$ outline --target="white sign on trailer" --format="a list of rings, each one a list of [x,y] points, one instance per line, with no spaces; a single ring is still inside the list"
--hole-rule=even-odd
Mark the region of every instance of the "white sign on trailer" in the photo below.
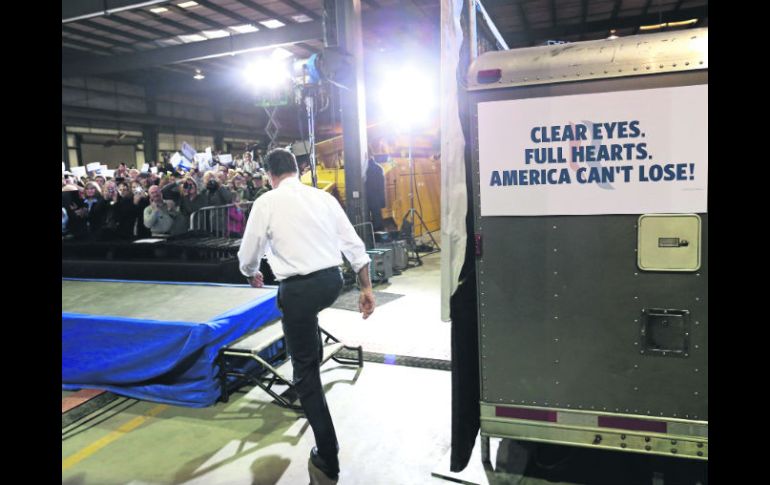
[[[690,86],[485,102],[478,105],[478,116],[481,216],[516,216],[668,213],[707,213],[708,139],[708,85]]]

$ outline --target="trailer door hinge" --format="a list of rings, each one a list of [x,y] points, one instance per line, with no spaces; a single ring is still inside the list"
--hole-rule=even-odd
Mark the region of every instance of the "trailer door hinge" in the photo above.
[[[482,235],[480,234],[474,234],[475,252],[475,256],[477,257],[481,257],[482,255]]]

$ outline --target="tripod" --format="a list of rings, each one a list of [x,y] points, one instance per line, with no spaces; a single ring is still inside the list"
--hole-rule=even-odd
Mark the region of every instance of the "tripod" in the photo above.
[[[420,266],[423,264],[415,238],[415,217],[419,219],[420,224],[423,230],[423,235],[427,233],[431,241],[431,250],[423,255],[433,254],[440,251],[440,247],[427,226],[421,214],[414,206],[414,200],[417,189],[414,162],[412,151],[412,134],[410,129],[408,143],[408,151],[410,178],[410,191],[409,195],[410,201],[410,208],[405,215],[402,222],[402,230],[405,223],[409,223],[409,233],[407,238],[408,246],[408,260],[415,262],[414,266]],[[411,216],[411,221],[406,220]],[[410,253],[409,252],[413,253],[413,257]]]

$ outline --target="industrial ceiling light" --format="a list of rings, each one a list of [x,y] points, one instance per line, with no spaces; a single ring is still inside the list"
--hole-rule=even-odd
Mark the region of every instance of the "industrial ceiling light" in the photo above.
[[[163,13],[168,11],[168,9],[164,7],[158,7],[154,8],[151,8],[150,11],[157,14]]]
[[[192,77],[197,80],[201,80],[205,78],[200,69],[196,69],[196,74]]]
[[[261,24],[268,28],[273,29],[281,27],[285,25],[284,23],[279,21],[279,20],[274,19],[270,19],[265,21],[260,21]]]
[[[210,39],[217,38],[226,37],[230,35],[227,31],[221,30],[212,30],[208,31],[203,31],[202,34],[206,37]]]
[[[194,1],[187,1],[177,4],[177,5],[182,8],[190,8],[198,5],[198,3]]]
[[[230,28],[235,31],[239,33],[246,33],[255,32],[259,30],[258,28],[253,25],[249,24],[244,24],[246,25],[241,25],[229,27]]]

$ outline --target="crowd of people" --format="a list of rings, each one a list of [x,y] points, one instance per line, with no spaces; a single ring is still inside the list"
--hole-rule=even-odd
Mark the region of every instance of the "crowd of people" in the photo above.
[[[196,168],[189,171],[174,168],[166,156],[162,162],[149,164],[150,170],[143,172],[122,162],[110,177],[95,171],[79,177],[66,170],[62,175],[62,237],[83,240],[132,240],[145,238],[175,236],[189,231],[191,215],[204,207],[227,206],[226,219],[220,222],[229,237],[241,237],[246,220],[245,206],[271,189],[260,163],[247,152],[231,166],[216,163],[214,169],[203,172]]]

